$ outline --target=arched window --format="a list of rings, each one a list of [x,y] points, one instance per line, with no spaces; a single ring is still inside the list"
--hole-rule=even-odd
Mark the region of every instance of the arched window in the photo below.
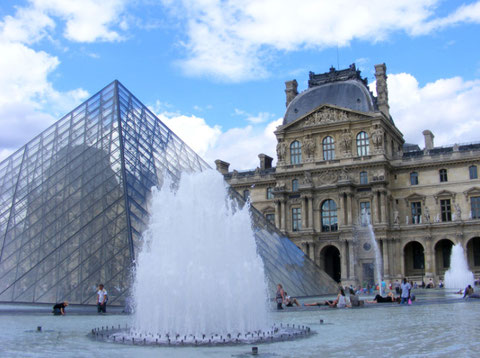
[[[445,169],[441,169],[440,168],[439,173],[440,182],[447,182],[448,180],[447,174],[447,170]]]
[[[329,199],[323,202],[321,208],[321,213],[322,231],[327,232],[338,231],[337,210],[336,204],[333,200]]]
[[[335,152],[334,139],[330,136],[328,136],[324,138],[322,142],[323,146],[323,159],[326,160],[331,160],[335,159]]]
[[[366,171],[362,171],[361,173],[360,171],[360,184],[368,184],[368,173]]]
[[[290,148],[290,152],[291,164],[300,164],[302,160],[301,155],[302,155],[301,150],[301,145],[299,141],[295,141],[291,143]]]
[[[362,131],[363,132],[358,133],[356,138],[357,146],[357,152],[358,156],[364,156],[369,155],[369,140],[368,135],[366,132]]]
[[[417,172],[413,172],[411,173],[410,174],[410,184],[413,185],[418,185],[419,181],[418,178],[418,174]]]
[[[292,192],[294,192],[298,191],[298,179],[293,179],[292,182]]]
[[[478,178],[477,167],[478,166],[473,165],[469,167],[469,175],[470,179],[476,179]]]

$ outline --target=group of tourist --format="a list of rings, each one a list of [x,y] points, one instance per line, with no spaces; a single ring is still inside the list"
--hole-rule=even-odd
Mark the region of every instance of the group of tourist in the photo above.
[[[97,311],[99,314],[102,313],[106,313],[106,307],[108,300],[108,295],[106,289],[105,289],[103,284],[99,284],[96,293],[97,297],[96,299],[97,307]],[[64,301],[54,305],[52,313],[55,315],[65,315],[66,313],[65,309],[69,305],[68,301]]]
[[[359,299],[359,295],[366,292],[360,286],[356,292],[351,285],[350,287],[340,287],[337,296],[334,300],[327,300],[318,302],[304,303],[301,305],[306,307],[315,306],[327,306],[331,308],[339,308],[354,307],[362,305],[364,302]],[[386,291],[386,284],[379,293],[372,300],[363,301],[368,304],[389,303],[410,304],[415,300],[415,296],[411,292],[413,285],[404,278],[403,282],[398,284],[398,291],[395,285],[395,290],[399,296],[396,297],[393,292],[389,292],[386,296],[382,296],[381,293]],[[287,295],[281,284],[277,285],[276,297],[277,309],[279,310],[283,309],[283,306],[292,307],[293,305],[300,306],[298,300]],[[346,292],[350,295],[347,297]]]

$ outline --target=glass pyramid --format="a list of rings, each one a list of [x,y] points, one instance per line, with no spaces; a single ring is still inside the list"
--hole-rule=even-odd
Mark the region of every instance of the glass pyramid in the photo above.
[[[30,302],[49,303],[67,300],[71,303],[90,304],[95,303],[95,289],[98,283],[104,283],[109,293],[109,304],[124,304],[129,292],[131,271],[142,233],[148,221],[147,204],[151,187],[163,185],[163,174],[178,179],[182,171],[201,171],[210,167],[119,82],[114,81],[54,124],[0,164],[0,302]],[[272,285],[280,281],[292,295],[303,296],[331,292],[335,286],[332,280],[316,266],[291,242],[265,221],[261,214],[252,209],[259,252],[264,259],[267,275]],[[242,197],[232,190],[232,195],[242,202]]]

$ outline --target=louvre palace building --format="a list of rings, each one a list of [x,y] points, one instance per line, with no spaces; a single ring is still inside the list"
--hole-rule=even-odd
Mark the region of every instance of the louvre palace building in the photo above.
[[[376,280],[374,272],[375,250],[369,237],[367,223],[371,222],[382,262],[381,274],[388,281],[406,277],[415,281],[442,280],[449,266],[452,245],[461,245],[465,250],[469,266],[477,278],[480,274],[480,180],[477,172],[480,162],[480,144],[455,144],[436,148],[432,131],[421,127],[425,141],[423,149],[415,144],[409,144],[395,124],[389,110],[386,65],[375,65],[376,97],[368,90],[367,82],[353,64],[348,69],[338,70],[332,68],[324,74],[309,73],[308,89],[298,94],[296,80],[286,82],[286,108],[283,123],[275,130],[277,163],[276,167],[272,167],[273,158],[259,153],[259,165],[255,170],[247,171],[228,170],[230,164],[218,159],[215,164],[231,186],[244,196],[272,223],[288,237],[335,280],[344,284],[359,284]]]

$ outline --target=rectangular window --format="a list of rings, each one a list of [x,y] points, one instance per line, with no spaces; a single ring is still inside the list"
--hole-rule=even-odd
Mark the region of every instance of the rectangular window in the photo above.
[[[293,208],[292,211],[292,231],[297,231],[301,230],[301,208]]]
[[[368,184],[368,173],[366,171],[362,171],[361,173],[360,171],[360,184]]]
[[[248,190],[244,190],[243,193],[243,197],[246,202],[250,197],[250,191]]]
[[[469,175],[470,179],[476,179],[478,178],[477,167],[478,166],[473,165],[469,167]]]
[[[275,225],[275,214],[269,213],[271,214],[266,214],[266,220],[272,224]]]
[[[272,187],[268,187],[266,193],[266,198],[269,199],[273,199],[274,197],[273,193],[273,189]]]
[[[446,169],[442,169],[439,171],[440,181],[441,182],[447,182],[448,180],[447,174],[447,170]]]
[[[480,197],[472,197],[470,198],[471,204],[471,218],[474,219],[480,219]]]
[[[298,179],[294,179],[293,181],[292,179],[292,192],[294,192],[298,191]]]
[[[452,220],[451,213],[451,203],[450,199],[443,199],[445,200],[440,200],[442,222],[448,222]]]
[[[410,175],[410,181],[411,185],[418,185],[419,181],[418,180],[418,173],[416,172],[412,172]]]
[[[421,202],[412,202],[411,205],[411,210],[412,224],[420,224],[422,220],[421,206]]]
[[[371,217],[370,202],[360,202],[360,218],[361,224],[362,226],[366,226],[371,223]]]

